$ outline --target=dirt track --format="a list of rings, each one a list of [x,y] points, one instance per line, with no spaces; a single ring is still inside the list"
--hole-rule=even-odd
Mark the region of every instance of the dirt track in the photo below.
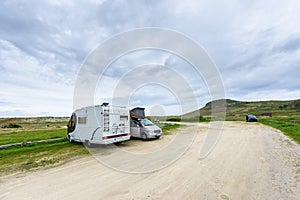
[[[173,164],[158,171],[144,174],[135,174],[116,171],[103,165],[91,157],[80,159],[58,167],[28,174],[24,176],[17,175],[0,178],[0,199],[132,199],[300,199],[300,146],[296,144],[277,130],[255,123],[226,122],[221,136],[214,150],[204,159],[199,159],[200,146],[203,142],[208,130],[208,124],[201,124],[197,126],[183,126],[179,131],[188,133],[197,130],[197,134],[190,148]],[[152,151],[157,151],[171,142],[174,136],[168,135],[161,139],[147,142],[133,141],[131,145],[120,147],[128,152],[146,154]],[[106,150],[106,156],[115,154],[114,149]],[[128,166],[132,161],[128,162],[124,161],[124,166]],[[156,159],[151,161],[155,163]]]

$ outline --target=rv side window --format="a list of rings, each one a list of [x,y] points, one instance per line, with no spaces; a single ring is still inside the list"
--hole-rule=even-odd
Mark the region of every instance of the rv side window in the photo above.
[[[120,121],[127,121],[128,120],[128,116],[124,115],[125,116],[120,116]]]
[[[84,117],[78,117],[78,124],[86,124],[87,122],[87,117],[86,116]]]

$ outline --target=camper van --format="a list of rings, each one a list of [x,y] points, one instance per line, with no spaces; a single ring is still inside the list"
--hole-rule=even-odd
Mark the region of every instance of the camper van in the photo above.
[[[145,141],[152,138],[154,138],[159,139],[162,134],[162,129],[157,126],[145,117],[144,108],[143,108],[138,107],[131,110],[130,111],[131,120],[130,123],[130,129],[131,135],[132,137],[143,138],[141,139]]]
[[[130,139],[130,121],[129,110],[127,107],[115,106],[111,106],[107,103],[103,103],[102,105],[97,105],[83,108],[75,110],[72,115],[67,126],[68,126],[68,132],[67,137],[70,142],[76,141],[86,143],[88,146],[92,144],[108,144],[120,142],[125,141]]]

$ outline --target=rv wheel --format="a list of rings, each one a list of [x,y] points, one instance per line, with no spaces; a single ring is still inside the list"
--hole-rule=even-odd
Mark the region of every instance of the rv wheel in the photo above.
[[[85,146],[89,147],[89,149],[92,145],[89,140],[85,140],[84,144],[85,142]]]
[[[67,137],[69,142],[72,143],[73,143],[73,141],[68,133]]]
[[[144,133],[142,133],[141,137],[143,141],[147,141],[148,139],[147,135]]]

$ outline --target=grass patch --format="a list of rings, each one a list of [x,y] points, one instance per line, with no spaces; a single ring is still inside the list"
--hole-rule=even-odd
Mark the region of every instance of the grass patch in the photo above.
[[[53,166],[63,163],[75,157],[83,155],[88,153],[87,149],[81,144],[70,144],[66,141],[62,140],[60,141],[45,143],[28,144],[27,146],[16,146],[0,150],[0,176],[18,172],[24,172],[33,170],[44,167]],[[16,124],[22,126],[18,128],[9,127],[0,129],[0,145],[15,143],[20,143],[24,141],[34,141],[65,137],[66,133],[66,128],[60,128],[66,124],[65,118],[59,118],[46,117],[42,118],[4,118],[0,119],[1,126],[8,124]]]
[[[181,125],[182,127],[182,125],[174,123],[159,123],[155,125],[159,126],[162,130],[163,134],[168,134],[173,130],[179,128]]]
[[[67,131],[65,130],[67,129],[53,129],[47,130],[46,128],[46,130],[26,131],[20,131],[16,132],[4,133],[0,134],[0,145],[14,143],[19,143],[25,141],[35,141],[40,140],[57,138],[61,138],[65,137]]]
[[[1,161],[0,166],[0,175],[4,175],[13,173],[18,172],[23,172],[30,171],[39,167],[54,166],[65,162],[69,160],[74,157],[82,155],[88,154],[87,149],[81,144],[70,144],[66,141],[59,141],[59,142],[30,145],[24,147],[18,146],[20,147],[13,147],[5,149],[0,150],[0,157]]]
[[[35,118],[0,118],[0,134],[5,133],[12,132],[31,131],[45,129],[45,130],[62,128],[62,127],[66,126],[67,122],[68,122],[68,118],[64,117],[37,117]]]
[[[277,129],[278,129],[291,138],[299,144],[300,144],[300,121],[298,117],[273,117],[271,118],[259,119],[259,122],[263,124],[268,125]]]
[[[21,128],[22,126],[18,124],[14,123],[9,123],[8,125],[6,124],[2,125],[1,128]]]
[[[192,117],[184,116],[168,116],[166,119],[166,121],[171,122],[209,122],[211,121],[210,118],[202,116],[202,115],[198,116],[194,116]]]

